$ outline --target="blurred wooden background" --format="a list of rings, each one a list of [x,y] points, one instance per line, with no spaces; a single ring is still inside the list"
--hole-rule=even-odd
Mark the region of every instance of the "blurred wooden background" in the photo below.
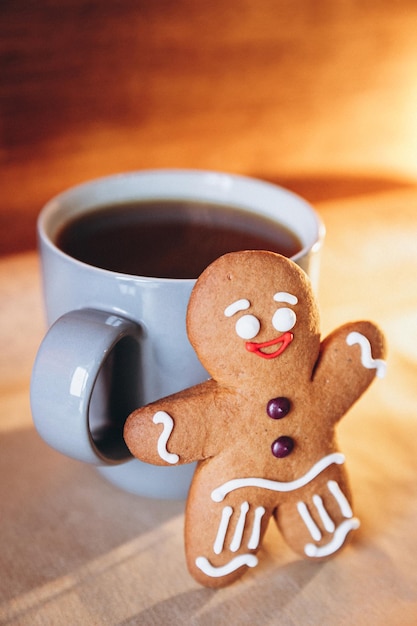
[[[209,1],[182,0],[0,0],[0,160],[0,254],[7,254],[35,248],[35,219],[44,202],[64,188],[90,178],[130,169],[162,167],[196,167],[238,172],[281,182],[315,202],[414,184],[417,177],[417,9],[416,0],[256,0]]]

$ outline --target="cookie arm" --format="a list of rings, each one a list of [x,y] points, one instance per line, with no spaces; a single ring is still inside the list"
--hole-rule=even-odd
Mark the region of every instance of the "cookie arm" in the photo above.
[[[334,421],[339,420],[364,392],[376,376],[381,377],[385,374],[385,344],[383,335],[379,328],[371,322],[363,321],[345,324],[337,329],[324,339],[321,345],[320,354],[313,373],[314,392],[321,398],[320,406],[327,409],[333,416]]]
[[[124,429],[124,437],[129,450],[134,456],[142,461],[157,465],[178,465],[204,459],[212,455],[209,421],[207,406],[215,390],[215,382],[210,380],[193,387],[167,397],[136,410],[128,416]]]

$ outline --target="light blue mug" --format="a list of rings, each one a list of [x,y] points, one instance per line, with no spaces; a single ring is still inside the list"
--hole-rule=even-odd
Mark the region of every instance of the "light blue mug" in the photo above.
[[[186,308],[195,279],[139,276],[112,271],[80,261],[64,252],[57,245],[58,232],[74,217],[94,212],[99,207],[151,200],[182,200],[186,202],[205,202],[228,206],[229,219],[233,220],[233,211],[264,217],[291,230],[301,242],[300,250],[293,258],[311,277],[313,284],[318,281],[319,253],[324,235],[324,227],[319,217],[310,205],[298,196],[280,187],[248,177],[195,170],[157,170],[122,174],[91,181],[73,188],[52,199],[43,209],[37,222],[46,313],[49,329],[39,349],[33,369],[31,384],[31,407],[35,425],[42,438],[55,449],[73,458],[99,466],[99,471],[114,484],[135,494],[157,498],[185,498],[194,470],[194,464],[177,467],[155,467],[131,458],[122,436],[124,421],[132,410],[142,405],[203,381],[207,375],[188,341],[185,324]]]

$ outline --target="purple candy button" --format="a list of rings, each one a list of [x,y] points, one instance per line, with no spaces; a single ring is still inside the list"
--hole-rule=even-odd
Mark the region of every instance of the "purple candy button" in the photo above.
[[[275,440],[272,444],[271,449],[273,455],[277,458],[283,458],[289,455],[292,451],[294,447],[294,441],[291,437],[287,436],[281,436]]]
[[[268,402],[266,410],[269,417],[273,419],[280,419],[286,416],[290,410],[291,406],[290,399],[283,397],[279,397],[272,399]]]

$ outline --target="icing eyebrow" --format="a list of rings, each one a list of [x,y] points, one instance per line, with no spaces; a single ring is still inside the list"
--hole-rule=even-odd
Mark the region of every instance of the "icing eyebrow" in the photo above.
[[[277,302],[284,302],[289,304],[294,305],[298,303],[298,299],[296,296],[286,292],[279,292],[275,294],[274,293],[273,300]]]
[[[246,299],[240,299],[227,306],[225,310],[224,309],[224,314],[226,317],[230,317],[237,313],[237,312],[248,309],[250,306],[250,302]]]

